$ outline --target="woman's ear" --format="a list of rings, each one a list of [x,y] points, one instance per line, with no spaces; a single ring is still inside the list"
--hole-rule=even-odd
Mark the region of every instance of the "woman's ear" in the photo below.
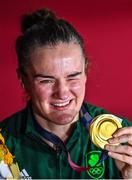
[[[20,84],[23,90],[23,97],[24,101],[26,101],[30,100],[30,94],[29,96],[28,86],[26,85],[27,83],[26,84],[26,79],[22,73],[21,73],[19,69],[16,70],[18,78],[20,82]]]
[[[17,76],[20,82],[21,87],[24,89],[25,89],[24,80],[24,79],[19,69],[16,69]]]

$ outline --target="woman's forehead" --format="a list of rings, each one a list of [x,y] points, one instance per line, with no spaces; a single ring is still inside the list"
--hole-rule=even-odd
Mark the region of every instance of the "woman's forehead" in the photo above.
[[[33,64],[36,65],[39,63],[43,63],[47,64],[56,63],[59,61],[67,61],[67,62],[71,60],[76,60],[76,64],[78,60],[80,60],[84,59],[84,57],[82,53],[81,47],[77,44],[73,43],[60,43],[54,46],[46,46],[37,48],[31,51],[31,54],[30,59]]]
[[[78,72],[82,71],[84,63],[84,58],[81,51],[79,46],[75,44],[71,43],[73,44],[60,44],[54,47],[42,47],[32,53],[31,60],[31,69],[36,73],[57,74],[66,74],[74,72]]]

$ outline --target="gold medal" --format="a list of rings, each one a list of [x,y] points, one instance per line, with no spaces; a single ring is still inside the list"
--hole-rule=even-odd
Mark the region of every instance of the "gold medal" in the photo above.
[[[117,130],[117,129],[122,128],[121,122],[122,120],[116,116],[115,116],[111,114],[102,114],[104,115],[100,115],[96,117],[95,117],[91,125],[90,124],[90,128],[89,131],[92,142],[97,146],[103,149],[106,144],[108,144],[108,139],[112,138],[113,133]],[[113,144],[116,145],[118,144]]]

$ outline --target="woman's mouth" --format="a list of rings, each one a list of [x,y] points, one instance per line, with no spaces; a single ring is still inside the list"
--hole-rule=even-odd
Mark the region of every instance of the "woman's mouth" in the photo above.
[[[61,110],[66,110],[69,106],[70,105],[72,100],[67,100],[69,101],[63,102],[51,103],[52,107],[54,107],[54,109]]]

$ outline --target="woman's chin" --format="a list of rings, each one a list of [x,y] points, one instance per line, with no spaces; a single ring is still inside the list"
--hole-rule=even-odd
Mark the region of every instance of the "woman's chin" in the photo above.
[[[73,111],[65,113],[56,113],[50,114],[50,118],[52,122],[58,125],[64,125],[71,124],[73,122],[77,121],[77,112]]]

